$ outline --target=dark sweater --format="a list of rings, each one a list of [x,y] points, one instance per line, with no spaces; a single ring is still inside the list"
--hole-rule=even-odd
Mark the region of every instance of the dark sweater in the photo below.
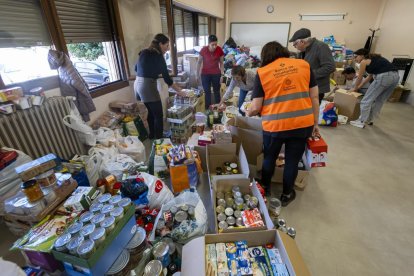
[[[139,77],[149,78],[156,79],[162,75],[162,77],[169,87],[173,84],[173,81],[169,75],[169,74],[165,60],[162,54],[148,49],[145,49],[140,52],[138,61],[135,66],[136,75]]]
[[[375,74],[379,74],[391,71],[397,71],[397,68],[386,59],[382,57],[373,57],[372,59],[371,57],[371,62],[366,68],[367,73],[377,75]]]

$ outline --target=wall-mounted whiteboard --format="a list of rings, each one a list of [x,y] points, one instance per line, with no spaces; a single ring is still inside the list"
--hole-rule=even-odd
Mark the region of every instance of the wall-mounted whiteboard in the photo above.
[[[264,46],[268,42],[272,41],[276,41],[286,47],[288,46],[288,42],[290,29],[290,23],[286,22],[265,22],[261,23],[257,22],[252,23],[244,22],[235,22],[231,24],[230,35],[235,41],[238,45],[253,46]]]

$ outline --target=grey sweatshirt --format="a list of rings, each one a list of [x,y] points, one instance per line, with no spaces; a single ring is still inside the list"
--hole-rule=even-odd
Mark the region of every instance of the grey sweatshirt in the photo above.
[[[330,91],[330,74],[335,71],[335,63],[333,58],[332,53],[328,45],[320,41],[315,38],[313,38],[310,43],[312,43],[306,48],[305,52],[300,52],[299,57],[307,61],[314,73],[317,84],[319,89],[319,93],[326,93]]]

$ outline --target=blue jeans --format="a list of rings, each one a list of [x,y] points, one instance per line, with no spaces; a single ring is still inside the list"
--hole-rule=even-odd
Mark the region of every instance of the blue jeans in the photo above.
[[[245,116],[245,113],[240,110],[241,107],[244,102],[245,99],[248,92],[248,91],[241,89],[240,88],[238,103],[239,112],[244,116]]]
[[[201,77],[202,84],[205,94],[205,106],[206,110],[210,107],[211,103],[211,85],[213,88],[214,96],[215,100],[215,104],[220,102],[220,82],[221,74],[202,74]]]
[[[298,164],[302,157],[305,149],[307,138],[279,138],[268,135],[263,135],[263,147],[264,159],[262,167],[262,182],[264,189],[270,192],[271,179],[275,171],[276,159],[277,159],[283,144],[285,144],[285,163],[283,177],[283,194],[289,194],[293,191],[296,178],[298,174]]]

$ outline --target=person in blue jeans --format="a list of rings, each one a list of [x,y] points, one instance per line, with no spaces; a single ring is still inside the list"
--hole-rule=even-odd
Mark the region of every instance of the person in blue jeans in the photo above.
[[[393,92],[399,81],[399,76],[397,70],[397,68],[379,54],[370,54],[368,50],[363,48],[358,50],[354,53],[356,62],[360,64],[359,74],[353,90],[357,91],[363,87],[368,82],[373,79],[373,80],[360,103],[361,116],[356,120],[350,122],[351,125],[359,128],[363,128],[367,125],[373,125],[373,119],[378,116],[384,104]],[[362,78],[366,71],[369,75],[363,80]]]
[[[246,69],[239,65],[233,67],[231,71],[232,79],[228,88],[226,92],[223,96],[219,106],[221,109],[225,108],[224,102],[228,100],[233,97],[233,91],[235,87],[239,87],[240,89],[238,103],[239,112],[244,116],[246,114],[242,111],[240,109],[245,100],[246,96],[248,92],[253,90],[255,78],[257,73],[257,68],[251,69]]]
[[[220,103],[220,85],[224,71],[224,53],[222,49],[218,44],[218,38],[214,35],[210,35],[208,38],[208,46],[204,46],[201,50],[197,65],[197,83],[200,75],[202,84],[205,94],[205,108],[208,109],[211,104],[211,86],[213,88],[215,103]]]

